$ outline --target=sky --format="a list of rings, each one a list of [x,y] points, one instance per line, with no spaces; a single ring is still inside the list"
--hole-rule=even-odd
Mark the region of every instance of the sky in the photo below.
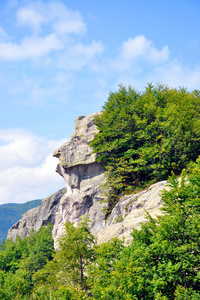
[[[200,0],[169,0],[165,1],[155,0],[106,0],[96,1],[92,0],[60,1],[0,0],[0,204],[13,202],[22,203],[31,200],[44,198],[64,187],[64,180],[54,171],[59,160],[51,155],[54,151],[70,138],[73,131],[74,121],[78,116],[90,114],[100,110],[111,92],[117,91],[120,84],[129,85],[141,92],[148,83],[158,83],[166,84],[170,87],[185,87],[190,91],[200,88]]]

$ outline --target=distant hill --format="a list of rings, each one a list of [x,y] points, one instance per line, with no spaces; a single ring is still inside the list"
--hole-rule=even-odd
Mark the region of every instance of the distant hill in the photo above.
[[[20,204],[12,203],[4,204],[0,205],[0,244],[5,240],[7,236],[7,232],[13,224],[14,225],[21,217],[21,215],[30,209],[31,209],[40,205],[41,205],[42,200],[40,198],[39,200],[35,200],[29,201],[25,203]]]

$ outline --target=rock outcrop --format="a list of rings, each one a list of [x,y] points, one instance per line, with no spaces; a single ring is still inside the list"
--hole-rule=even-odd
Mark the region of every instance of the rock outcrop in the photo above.
[[[127,244],[131,241],[131,233],[133,228],[139,229],[141,223],[146,221],[146,212],[150,213],[151,217],[155,217],[162,214],[160,208],[162,205],[162,201],[160,195],[160,193],[164,188],[167,189],[167,181],[162,181],[152,185],[145,190],[133,195],[128,195],[121,198],[114,208],[107,222],[105,227],[99,231],[97,235],[99,243],[105,242],[115,237],[123,238]]]
[[[103,242],[108,240],[115,236],[124,237],[127,242],[132,238],[130,234],[133,228],[139,228],[141,222],[145,220],[145,211],[150,212],[152,216],[160,214],[159,208],[162,204],[159,194],[166,184],[165,181],[155,184],[140,193],[123,197],[120,200],[114,208],[108,220],[106,220],[102,210],[106,204],[101,200],[105,200],[100,187],[104,179],[104,170],[102,165],[96,162],[96,154],[92,150],[89,144],[97,130],[97,128],[94,122],[94,117],[100,113],[95,113],[91,115],[78,117],[75,121],[74,132],[69,141],[65,143],[53,153],[59,160],[56,171],[65,179],[66,189],[61,190],[43,200],[41,206],[35,209],[29,211],[23,215],[21,220],[11,227],[8,233],[8,237],[15,239],[17,235],[26,236],[32,228],[37,231],[42,226],[50,222],[54,225],[52,233],[56,246],[56,240],[62,232],[63,224],[67,221],[74,222],[75,226],[81,219],[81,217],[87,215],[91,221],[90,226],[91,232],[97,236],[99,242]]]
[[[97,133],[97,128],[94,122],[94,118],[99,112],[85,117],[83,116],[79,117],[75,120],[74,133],[68,143],[65,143],[58,149],[54,152],[54,156],[58,158],[60,162],[57,167],[57,172],[64,178],[67,188],[67,192],[60,201],[59,206],[54,225],[53,232],[53,238],[56,240],[58,236],[62,233],[62,224],[67,221],[74,222],[75,226],[79,222],[82,216],[87,215],[91,221],[90,226],[92,233],[95,234],[105,226],[105,217],[101,209],[106,205],[102,203],[103,197],[100,186],[104,177],[104,170],[102,165],[96,162],[96,154],[91,152],[92,150],[89,144],[93,138],[95,133]]]
[[[32,209],[23,214],[20,220],[11,227],[8,232],[7,238],[12,238],[14,241],[18,235],[22,237],[26,237],[32,229],[33,230],[38,231],[42,226],[47,224],[50,223],[54,224],[57,211],[58,211],[58,207],[60,200],[62,197],[66,192],[66,188],[64,188],[44,199],[43,200],[41,206]]]

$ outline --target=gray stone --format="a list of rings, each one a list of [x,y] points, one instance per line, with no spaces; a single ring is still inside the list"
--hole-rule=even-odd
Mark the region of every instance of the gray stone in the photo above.
[[[54,153],[55,157],[59,158],[62,167],[66,169],[77,165],[94,163],[96,160],[96,153],[92,153],[91,149],[88,144],[92,141],[94,134],[98,132],[97,128],[94,122],[94,117],[101,113],[94,113],[90,115],[78,117],[75,121],[74,128],[74,133],[71,137],[70,141],[65,143],[58,149]]]
[[[121,198],[112,211],[108,221],[106,222],[106,226],[97,233],[98,241],[100,243],[105,242],[113,238],[113,237],[117,237],[125,240],[128,244],[131,240],[131,233],[133,228],[140,229],[141,223],[147,221],[146,216],[146,212],[150,213],[151,217],[155,217],[162,214],[160,209],[162,206],[162,201],[160,193],[163,189],[168,189],[167,185],[167,181],[162,181],[152,185],[145,190],[133,195],[128,195]]]
[[[89,145],[94,136],[94,134],[98,132],[97,128],[94,122],[94,117],[100,113],[95,113],[85,117],[81,116],[75,120],[74,133],[69,141],[63,144],[59,149],[54,152],[54,156],[59,158],[59,163],[56,170],[64,179],[67,187],[67,193],[62,198],[59,205],[59,211],[56,217],[53,230],[53,237],[55,242],[62,232],[63,224],[67,221],[73,222],[75,226],[80,222],[81,218],[86,215],[91,220],[90,227],[93,234],[96,234],[99,230],[105,226],[105,217],[102,210],[105,205],[102,201],[104,198],[101,191],[100,186],[104,178],[104,170],[101,164],[96,162],[96,154],[92,153],[92,149]]]
[[[96,162],[96,154],[92,150],[89,144],[93,137],[98,131],[93,118],[101,113],[95,113],[86,117],[82,116],[75,119],[74,132],[69,141],[65,143],[53,153],[59,160],[56,170],[65,180],[66,188],[44,199],[41,206],[35,209],[29,211],[23,215],[21,220],[11,227],[8,233],[8,238],[16,239],[16,235],[27,236],[31,229],[38,230],[49,222],[54,224],[52,234],[57,249],[57,239],[62,234],[63,224],[67,221],[73,222],[75,226],[79,223],[82,217],[86,215],[91,221],[89,225],[92,233],[96,235],[99,243],[107,241],[114,237],[124,238],[127,243],[131,241],[131,232],[133,228],[140,228],[140,223],[146,221],[146,210],[153,216],[161,214],[160,209],[162,202],[159,193],[166,185],[166,181],[159,182],[151,186],[147,189],[136,194],[122,197],[113,210],[108,220],[105,220],[105,216],[102,210],[106,206],[105,199],[101,190],[101,186],[104,179],[104,170],[102,165]]]
[[[54,224],[57,211],[60,200],[62,197],[66,192],[66,188],[64,188],[44,199],[43,200],[41,206],[32,209],[23,214],[20,220],[11,227],[8,232],[7,238],[11,238],[15,240],[17,236],[26,237],[32,229],[33,230],[37,231],[44,225],[48,225],[46,224],[50,223]]]

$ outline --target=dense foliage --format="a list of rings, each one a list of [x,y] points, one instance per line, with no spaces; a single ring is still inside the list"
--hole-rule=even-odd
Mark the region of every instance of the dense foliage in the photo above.
[[[164,215],[155,219],[148,215],[149,222],[142,224],[142,230],[133,230],[133,239],[132,244],[124,249],[112,268],[108,265],[105,277],[100,275],[99,269],[101,265],[93,268],[98,271],[93,272],[93,280],[94,284],[92,287],[93,299],[119,299],[117,300],[135,299],[200,299],[200,195],[200,158],[196,164],[191,167],[186,178],[186,172],[183,172],[180,183],[174,174],[169,180],[170,191],[165,190],[162,194]]]
[[[47,263],[45,267],[34,275],[35,283],[35,289],[33,295],[33,299],[42,300],[47,296],[51,299],[50,296],[54,299],[72,299],[76,300],[81,299],[87,295],[88,288],[86,267],[94,261],[94,251],[93,246],[95,242],[94,236],[90,233],[87,221],[87,218],[77,225],[77,227],[74,227],[73,223],[67,222],[65,224],[63,234],[58,241],[59,249],[55,254],[53,260]]]
[[[15,203],[11,203],[5,204],[0,205],[0,245],[6,238],[8,230],[12,227],[11,226],[14,224],[20,219],[22,214],[31,209],[40,205],[41,205],[42,200],[33,200],[25,203],[21,203],[19,204]]]
[[[47,260],[51,260],[54,251],[53,240],[51,234],[52,228],[51,224],[46,227],[42,227],[38,233],[32,232],[29,237],[23,238],[18,237],[14,243],[11,239],[2,243],[0,250],[0,299],[10,300],[19,299],[30,299],[30,295],[32,291],[33,287],[33,275],[37,270],[41,269],[45,265]]]
[[[122,193],[131,193],[137,188],[141,188],[150,183],[168,178],[172,171],[176,174],[180,174],[190,161],[195,161],[200,153],[200,91],[188,92],[185,88],[175,89],[171,89],[166,86],[162,85],[153,86],[150,84],[146,87],[144,92],[136,92],[133,88],[121,86],[117,92],[111,92],[108,99],[103,107],[102,114],[96,118],[96,122],[99,132],[94,138],[91,144],[98,156],[98,161],[102,162],[107,172],[106,188],[109,201],[108,211],[112,209],[118,198]]]
[[[70,300],[132,300],[195,300],[200,299],[200,157],[196,163],[191,163],[187,170],[183,170],[179,179],[173,174],[169,179],[169,189],[162,191],[163,209],[164,214],[154,219],[147,214],[148,222],[142,224],[140,230],[132,230],[133,239],[130,245],[126,246],[116,238],[100,245],[96,244],[94,236],[90,233],[87,218],[74,227],[72,223],[66,222],[63,234],[58,241],[59,250],[54,253],[52,240],[49,227],[43,228],[37,233],[33,233],[27,238],[23,239],[18,238],[15,243],[9,240],[4,243],[0,252],[0,299],[13,300],[23,299]]]
[[[120,194],[130,192],[154,181],[166,178],[172,173],[169,179],[169,188],[162,192],[163,214],[154,219],[147,213],[148,222],[141,224],[141,230],[133,230],[132,235],[133,239],[130,245],[125,246],[123,242],[115,238],[108,242],[100,245],[96,244],[95,238],[89,230],[88,219],[84,219],[76,226],[72,223],[66,222],[63,233],[58,240],[58,251],[54,251],[50,225],[42,228],[38,233],[32,232],[29,237],[22,239],[18,237],[16,241],[8,240],[3,243],[0,250],[0,299],[13,300],[25,299],[50,300],[132,300],[195,300],[200,299],[200,157],[194,162],[199,153],[200,145],[200,93],[196,91],[190,93],[183,89],[178,90],[159,85],[155,87],[148,85],[144,93],[137,93],[131,88],[120,87],[118,93],[111,93],[102,113],[96,120],[99,132],[91,143],[98,155],[98,161],[104,162],[107,173],[107,190],[111,209]]]
[[[187,171],[183,171],[179,180],[173,175],[169,180],[170,190],[164,190],[162,194],[164,215],[152,220],[151,215],[147,215],[149,222],[142,224],[141,230],[132,230],[133,242],[125,248],[122,241],[115,238],[109,242],[91,247],[94,241],[90,233],[86,222],[82,222],[74,229],[71,223],[66,223],[66,231],[60,240],[60,249],[55,255],[54,260],[45,266],[43,270],[36,273],[37,282],[34,293],[34,299],[98,299],[106,300],[151,299],[175,299],[179,300],[200,299],[200,159],[193,163]],[[83,272],[85,279],[81,279],[81,257],[85,262]]]

